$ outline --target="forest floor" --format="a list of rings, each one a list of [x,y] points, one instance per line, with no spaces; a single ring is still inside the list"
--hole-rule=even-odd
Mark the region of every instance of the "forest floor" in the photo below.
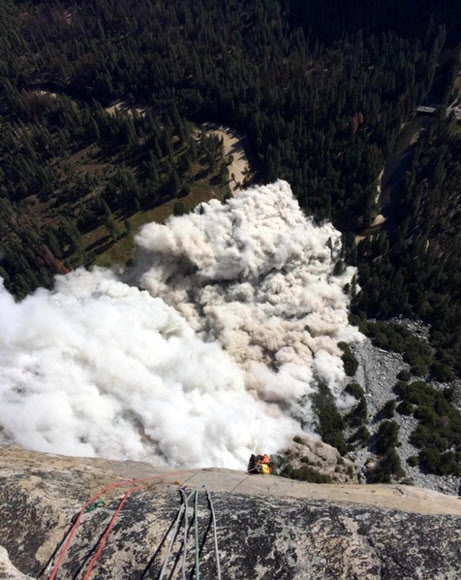
[[[111,115],[115,115],[119,111],[123,111],[132,115],[135,109],[139,115],[143,116],[145,112],[145,108],[133,107],[129,107],[126,102],[120,100],[105,108],[105,111]]]
[[[210,124],[205,125],[208,133],[215,135],[223,139],[224,154],[227,159],[232,161],[228,164],[230,187],[234,196],[243,190],[250,174],[250,164],[248,154],[245,143],[246,137],[238,134],[224,125]]]
[[[246,137],[237,133],[228,127],[209,123],[204,126],[208,133],[216,135],[223,139],[224,158],[233,160],[228,164],[229,186],[234,196],[244,189],[251,173]],[[141,226],[152,221],[162,224],[172,214],[177,200],[172,200],[152,209],[135,214],[129,218],[132,228],[132,233],[113,244],[94,261],[95,265],[108,267],[114,264],[124,264],[131,256],[134,244],[133,236]],[[213,187],[206,183],[197,183],[189,194],[181,200],[190,211],[201,202],[206,202],[215,197],[221,198],[221,193],[217,196]],[[132,112],[133,109],[128,108],[124,102],[120,101],[105,109],[110,114],[116,115],[117,111]],[[119,229],[123,229],[123,222],[115,222]],[[137,112],[142,115],[145,110],[141,108],[136,108]],[[100,226],[103,231],[104,226]]]
[[[243,190],[248,179],[251,171],[245,136],[239,134],[226,126],[213,123],[208,123],[204,125],[208,133],[222,138],[223,142],[224,156],[231,162],[228,163],[229,185],[234,196]],[[125,101],[118,101],[105,109],[109,114],[114,115],[119,111],[123,111],[132,114],[135,109],[139,115],[143,115],[145,111],[143,108],[137,108],[129,107]]]
[[[105,226],[101,224],[82,235],[82,247],[86,254],[87,263],[106,267],[116,264],[125,264],[130,258],[134,245],[134,236],[142,225],[151,222],[164,223],[167,218],[174,213],[179,198],[175,198],[160,204],[145,208],[129,215],[114,213],[112,217],[118,239],[114,242]],[[180,202],[186,211],[192,211],[198,204],[209,201],[213,198],[224,199],[227,190],[236,195],[246,187],[251,177],[251,170],[248,141],[247,137],[226,126],[219,124],[206,123],[204,127],[208,134],[214,134],[223,140],[223,159],[226,163],[228,174],[228,185],[217,185],[215,175],[201,175],[205,168],[197,164],[194,170],[194,181],[187,195],[181,197]],[[106,175],[110,179],[120,161],[117,156],[109,157],[101,156],[99,148],[92,146],[77,151],[65,159],[66,167],[63,166],[63,175],[70,167],[80,179],[87,176],[100,177]],[[104,109],[110,115],[138,115],[142,117],[146,112],[145,108],[131,105],[125,99],[119,99]],[[58,98],[60,94],[47,90],[41,89],[30,91],[37,95]],[[47,202],[46,206],[36,208],[43,214],[47,213],[51,204]],[[80,256],[70,262],[72,268],[81,264]]]

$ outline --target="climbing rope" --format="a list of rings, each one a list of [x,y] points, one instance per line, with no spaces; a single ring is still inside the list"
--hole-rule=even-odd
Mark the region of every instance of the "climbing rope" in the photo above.
[[[54,580],[80,523],[82,516],[92,510],[92,506],[98,503],[99,498],[110,489],[121,487],[131,486],[125,493],[111,518],[107,527],[97,546],[96,551],[84,575],[82,580],[88,580],[98,559],[101,554],[118,516],[130,494],[143,489],[140,484],[163,477],[163,474],[150,477],[108,484],[83,505],[66,539],[62,549],[50,575],[48,580]],[[158,580],[162,580],[166,570],[173,545],[178,535],[181,521],[184,513],[185,526],[183,536],[182,579],[186,580],[186,565],[188,532],[189,528],[188,509],[188,502],[195,493],[194,517],[195,537],[195,579],[200,580],[200,565],[199,561],[200,551],[198,524],[198,504],[199,490],[194,490],[187,496],[183,488],[180,488],[182,503],[174,523],[174,528]],[[209,507],[211,512],[217,570],[217,580],[221,580],[221,575],[217,534],[216,515],[210,493],[204,485]],[[169,476],[188,472],[188,469],[169,473]]]
[[[215,553],[217,569],[217,580],[221,580],[221,574],[218,545],[217,532],[216,519],[215,512],[212,500],[210,494],[208,490],[205,485],[205,489],[207,496],[208,502],[212,516],[213,530],[214,539]]]
[[[200,576],[199,563],[199,548],[198,525],[198,490],[196,490],[195,495],[194,523],[195,529],[195,574],[196,580],[199,580]]]
[[[170,539],[165,558],[163,562],[158,580],[163,580],[167,569],[173,546],[179,535],[179,528],[184,514],[184,530],[182,544],[182,579],[186,580],[187,550],[189,524],[188,509],[189,511],[188,503],[192,496],[195,495],[194,504],[194,525],[195,531],[194,535],[195,545],[195,580],[200,580],[200,547],[198,517],[198,509],[199,489],[194,490],[187,496],[183,488],[179,488],[182,502],[173,524],[173,530]],[[206,486],[203,486],[207,495],[208,504],[210,509],[214,539],[214,546],[217,570],[217,580],[221,580],[221,574],[217,534],[216,516],[211,496]]]
[[[133,491],[142,489],[139,487],[131,487],[124,495],[112,517],[106,530],[99,543],[99,547],[91,561],[85,574],[82,580],[88,580],[93,569],[93,568],[101,554],[108,537],[117,517],[123,506],[128,497]]]
[[[185,506],[184,527],[183,547],[182,570],[182,579],[186,580],[186,571],[187,549],[187,544],[189,527],[188,510],[188,499],[183,489],[180,487],[180,492]]]
[[[54,580],[59,570],[65,555],[70,545],[80,523],[81,519],[87,508],[97,500],[105,493],[109,490],[117,487],[136,486],[126,492],[120,503],[109,524],[108,530],[104,535],[100,543],[104,540],[103,546],[99,545],[98,550],[90,564],[91,568],[89,571],[90,573],[101,553],[104,545],[116,519],[126,500],[131,492],[137,489],[142,489],[135,484],[141,484],[145,482],[164,477],[164,474],[134,480],[130,480],[109,484],[96,493],[93,497],[84,504],[79,513],[68,535],[64,545],[49,577],[49,580]],[[169,476],[188,472],[188,470],[179,470],[181,471],[169,472]],[[89,576],[88,570],[84,578],[87,579]]]
[[[162,580],[164,576],[167,566],[171,551],[173,545],[177,537],[179,529],[179,525],[183,514],[185,509],[186,503],[182,503],[180,509],[179,509],[175,520],[173,532],[171,536],[167,551],[161,570],[158,580]],[[193,490],[189,496],[189,499],[194,494]]]

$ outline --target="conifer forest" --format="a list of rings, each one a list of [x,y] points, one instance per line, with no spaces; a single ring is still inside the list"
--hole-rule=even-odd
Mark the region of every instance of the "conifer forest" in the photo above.
[[[0,273],[7,289],[20,299],[41,286],[52,287],[54,276],[82,265],[109,265],[116,260],[128,260],[133,230],[143,223],[186,212],[214,195],[223,201],[230,193],[226,161],[220,140],[204,131],[204,123],[219,123],[241,132],[248,139],[252,168],[247,183],[265,183],[281,178],[289,182],[302,208],[320,222],[330,220],[343,233],[344,261],[358,267],[357,284],[347,289],[353,299],[351,319],[380,346],[403,352],[417,376],[447,381],[461,376],[461,122],[453,111],[461,100],[460,54],[461,6],[452,1],[366,0],[142,0],[3,0],[0,5]],[[400,179],[379,196],[379,184],[398,145],[403,128],[416,120],[418,107],[426,105],[434,110],[409,153]],[[404,337],[388,321],[400,316],[421,321],[430,327],[429,348]],[[387,217],[385,223],[372,225],[381,212]]]

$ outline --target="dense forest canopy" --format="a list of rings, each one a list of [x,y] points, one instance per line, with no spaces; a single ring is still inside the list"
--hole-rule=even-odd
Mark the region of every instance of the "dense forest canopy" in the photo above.
[[[460,124],[442,113],[419,142],[402,194],[398,228],[370,236],[356,247],[354,235],[367,227],[380,209],[377,184],[402,127],[431,92],[441,105],[448,103],[459,67],[458,36],[461,25],[461,10],[453,1],[417,2],[406,0],[229,0],[224,3],[214,0],[80,0],[4,0],[0,5],[0,87],[0,229],[2,253],[0,272],[8,289],[20,297],[41,285],[50,286],[54,274],[95,260],[162,204],[169,203],[169,211],[181,212],[215,192],[222,198],[229,194],[226,167],[219,141],[208,137],[200,128],[202,122],[216,121],[238,128],[248,136],[254,157],[255,181],[288,179],[302,207],[319,220],[330,219],[348,236],[348,260],[359,265],[361,293],[356,297],[355,312],[362,321],[371,315],[384,319],[400,314],[430,323],[435,354],[431,369],[443,377],[461,373],[461,352],[458,249]],[[114,115],[105,110],[118,101],[124,106]]]

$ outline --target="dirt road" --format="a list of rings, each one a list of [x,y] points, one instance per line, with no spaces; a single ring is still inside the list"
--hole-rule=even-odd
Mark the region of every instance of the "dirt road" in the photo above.
[[[245,138],[229,128],[221,125],[211,124],[206,124],[207,133],[215,135],[223,139],[224,155],[231,160],[228,166],[230,187],[234,196],[245,188],[243,184],[247,175],[249,174],[250,168],[248,157],[245,147]]]

